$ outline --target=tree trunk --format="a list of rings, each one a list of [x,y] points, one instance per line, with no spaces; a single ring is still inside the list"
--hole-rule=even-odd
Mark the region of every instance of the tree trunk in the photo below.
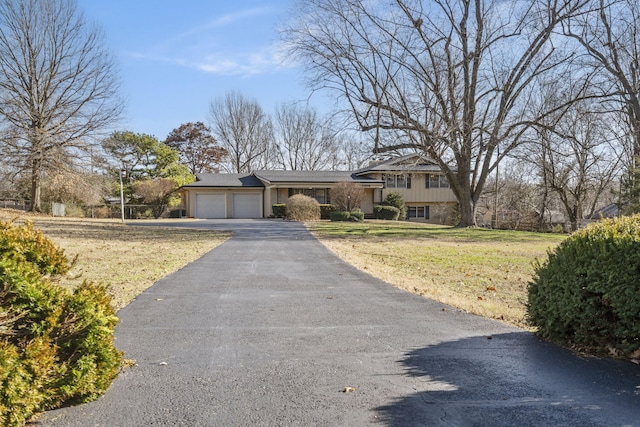
[[[466,198],[459,198],[460,212],[460,221],[457,227],[472,227],[476,226],[476,206],[472,200],[470,196]]]
[[[41,199],[41,184],[40,171],[41,159],[35,159],[32,166],[31,183],[31,205],[30,210],[33,212],[42,212]]]

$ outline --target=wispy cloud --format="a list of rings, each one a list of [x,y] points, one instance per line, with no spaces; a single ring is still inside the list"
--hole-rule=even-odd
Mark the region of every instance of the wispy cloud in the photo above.
[[[260,7],[241,10],[214,18],[205,24],[197,26],[160,42],[151,48],[145,49],[145,53],[131,53],[131,57],[141,60],[161,62],[194,69],[207,73],[229,76],[249,77],[292,66],[288,61],[280,43],[270,41],[275,35],[263,36],[256,30],[260,25],[254,20],[274,13],[273,7]],[[255,38],[247,39],[247,34],[255,33]]]
[[[180,38],[188,37],[196,34],[223,27],[232,25],[250,18],[266,15],[272,13],[272,7],[261,7],[259,8],[254,8],[241,10],[236,12],[220,16],[203,25],[197,26],[177,36]]]
[[[282,66],[282,55],[276,44],[269,44],[273,37],[260,34],[269,31],[264,23],[270,21],[269,15],[273,15],[274,9],[270,6],[244,9],[216,17],[203,24],[191,28],[178,34],[160,41],[155,46],[145,49],[143,53],[134,53],[129,55],[140,60],[162,62],[195,69],[208,73],[230,76],[239,76],[246,77],[270,72]]]
[[[254,52],[242,53],[218,53],[205,55],[201,57],[190,57],[166,55],[159,55],[135,53],[129,55],[135,59],[167,63],[177,66],[195,69],[207,73],[225,76],[251,77],[257,75],[269,73],[277,70],[293,66],[293,64],[287,63],[283,60],[281,52],[275,47],[270,46]]]

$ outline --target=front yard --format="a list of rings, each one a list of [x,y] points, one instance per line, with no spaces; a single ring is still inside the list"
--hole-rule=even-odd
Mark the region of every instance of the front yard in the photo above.
[[[531,279],[535,258],[545,259],[547,249],[554,247],[564,239],[566,235],[446,227],[408,222],[370,221],[362,223],[321,221],[308,223],[308,227],[321,242],[339,256],[356,267],[398,287],[442,302],[465,311],[491,318],[495,318],[520,327],[527,327],[525,320],[528,281]]]
[[[17,211],[0,209],[0,220],[8,221],[15,220],[19,222],[27,219],[62,248],[69,259],[78,256],[77,263],[61,284],[68,287],[77,286],[84,280],[110,285],[110,292],[113,297],[112,305],[119,310],[158,280],[192,262],[230,237],[230,233],[182,228],[142,227],[130,227],[117,220],[76,218],[58,218],[29,214]]]
[[[330,249],[352,265],[396,286],[469,312],[525,327],[527,284],[531,277],[535,258],[545,258],[547,249],[559,244],[567,236],[561,235],[478,229],[461,229],[408,222],[368,221],[363,223],[318,221],[306,225]],[[156,281],[189,263],[230,237],[230,233],[178,228],[146,227],[129,227],[116,220],[98,220],[31,216],[31,220],[72,258],[78,255],[78,262],[62,285],[73,287],[85,279],[110,285],[114,306],[120,309]],[[16,211],[0,210],[0,219],[11,220],[17,217]],[[21,222],[26,216],[19,214]]]

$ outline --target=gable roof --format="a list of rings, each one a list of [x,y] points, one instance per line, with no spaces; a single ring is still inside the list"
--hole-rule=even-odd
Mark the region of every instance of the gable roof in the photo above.
[[[441,172],[441,168],[433,159],[417,154],[409,154],[372,164],[353,173],[359,175],[374,172]]]
[[[324,183],[329,184],[347,181],[361,183],[377,183],[381,181],[368,177],[364,177],[358,176],[351,171],[303,171],[264,170],[254,172],[254,175],[265,183],[269,184],[288,183]]]
[[[238,174],[216,173],[204,173],[200,174],[196,174],[197,181],[193,183],[182,186],[184,187],[252,187],[263,188],[264,184],[252,174]]]

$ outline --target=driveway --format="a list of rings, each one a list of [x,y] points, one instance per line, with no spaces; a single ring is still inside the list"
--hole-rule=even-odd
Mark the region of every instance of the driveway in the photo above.
[[[430,426],[640,426],[640,367],[631,363],[581,357],[537,339],[534,335],[498,322],[478,317],[397,289],[347,265],[316,241],[301,224],[275,220],[213,220],[169,223],[178,226],[234,230],[234,237],[193,263],[158,282],[121,311],[116,343],[136,365],[125,370],[102,398],[92,403],[46,412],[36,424],[46,426]]]

